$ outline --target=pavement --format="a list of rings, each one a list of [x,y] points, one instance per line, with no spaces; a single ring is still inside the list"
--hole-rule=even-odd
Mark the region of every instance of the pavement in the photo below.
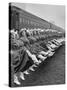
[[[18,87],[23,86],[34,86],[47,85],[51,85],[64,84],[65,82],[65,45],[62,46],[58,48],[53,56],[48,58],[42,63],[38,66],[40,67],[35,68],[35,72],[30,71],[30,74],[29,75],[25,75],[25,81],[21,80],[20,79],[21,85]],[[14,85],[14,87],[17,86],[19,85]]]

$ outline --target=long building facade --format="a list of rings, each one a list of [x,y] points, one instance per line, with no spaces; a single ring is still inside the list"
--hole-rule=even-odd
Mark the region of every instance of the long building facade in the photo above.
[[[10,21],[9,22],[10,26],[9,24],[9,29],[14,29],[19,30],[23,28],[30,29],[38,28],[43,29],[48,29],[61,30],[62,32],[63,29],[51,23],[36,16],[30,13],[19,8],[15,6],[12,6],[10,3],[9,10],[9,15]]]

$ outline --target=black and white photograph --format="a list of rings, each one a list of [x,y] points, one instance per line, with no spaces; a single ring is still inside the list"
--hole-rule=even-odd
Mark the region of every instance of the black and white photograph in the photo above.
[[[18,87],[39,86],[56,85],[65,84],[65,6],[63,5],[59,5],[41,4],[28,3],[14,2],[10,2],[9,5],[9,42],[9,87]]]

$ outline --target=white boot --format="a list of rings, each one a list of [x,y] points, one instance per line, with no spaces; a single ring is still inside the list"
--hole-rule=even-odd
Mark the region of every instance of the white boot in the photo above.
[[[61,44],[54,39],[51,41],[54,42],[57,46],[61,46],[59,45]]]
[[[18,85],[20,85],[20,83],[17,76],[15,74],[14,77],[14,83]]]
[[[50,50],[48,55],[49,57],[54,55],[55,52],[52,52]]]
[[[36,57],[37,56],[33,54],[32,56],[31,56],[33,61],[35,62],[33,63],[38,63],[38,61]]]
[[[35,71],[32,66],[28,68],[30,69],[28,70]]]
[[[39,53],[42,54],[45,56],[49,53],[48,52],[42,51]]]
[[[52,49],[48,44],[47,47],[50,51],[54,51],[54,49]]]
[[[38,58],[42,59],[43,61],[48,57],[45,57],[40,54],[39,56],[38,54]]]
[[[33,67],[39,67],[37,65],[33,64]]]
[[[31,59],[35,62],[33,63],[38,63],[38,61],[36,57],[36,55],[32,54],[31,54],[29,50],[26,50],[26,51],[29,56],[30,58],[31,56]]]
[[[27,70],[22,73],[26,74],[29,74],[29,72]]]
[[[20,72],[20,78],[23,80],[25,80],[24,75],[24,73],[22,72]]]

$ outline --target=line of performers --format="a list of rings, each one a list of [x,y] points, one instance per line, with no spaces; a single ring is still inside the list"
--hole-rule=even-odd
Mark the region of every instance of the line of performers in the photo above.
[[[59,32],[55,30],[47,29],[48,30],[37,28],[39,29],[33,28],[35,29],[28,29],[24,28],[19,31],[12,29],[14,30],[10,30],[10,34],[11,48],[10,52],[11,54],[11,64],[13,72],[13,80],[15,84],[20,85],[21,85],[20,79],[25,80],[24,75],[31,74],[28,72],[32,71],[36,71],[34,69],[34,67],[38,67],[40,63],[44,61],[47,57],[53,56],[53,53],[54,55],[56,49],[63,44],[64,40],[64,39],[65,38],[60,35],[62,35],[62,32]],[[51,36],[56,36],[55,38],[54,38]],[[60,39],[58,36],[61,36]]]

